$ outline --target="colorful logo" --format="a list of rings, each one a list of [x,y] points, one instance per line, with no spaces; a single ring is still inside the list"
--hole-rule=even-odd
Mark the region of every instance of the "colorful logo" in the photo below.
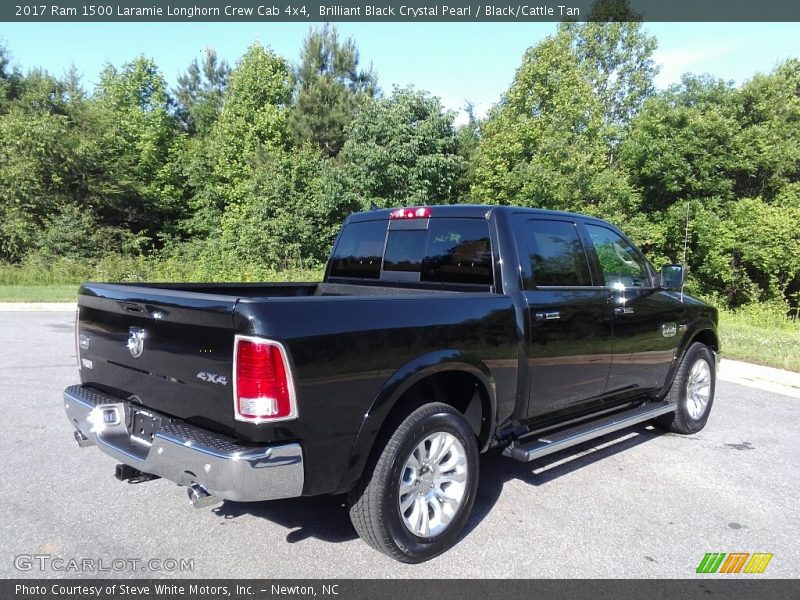
[[[763,573],[774,555],[770,553],[706,553],[696,570],[697,573],[708,574],[718,573],[721,574],[733,574],[746,573],[750,574]]]

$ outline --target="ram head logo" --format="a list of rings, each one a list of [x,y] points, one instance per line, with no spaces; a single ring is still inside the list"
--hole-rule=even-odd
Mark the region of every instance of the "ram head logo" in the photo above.
[[[130,327],[127,345],[128,350],[134,358],[138,358],[143,354],[144,348],[145,329],[138,327]]]

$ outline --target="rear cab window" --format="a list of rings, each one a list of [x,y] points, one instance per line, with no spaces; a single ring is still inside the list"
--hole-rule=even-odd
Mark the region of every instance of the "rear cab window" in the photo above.
[[[399,222],[383,220],[350,223],[344,229],[332,255],[330,277],[369,279],[391,282],[426,283],[493,286],[493,262],[488,220],[475,218],[431,218]]]
[[[331,260],[330,276],[346,278],[379,279],[386,235],[387,222],[382,220],[350,223],[343,230],[340,236]]]

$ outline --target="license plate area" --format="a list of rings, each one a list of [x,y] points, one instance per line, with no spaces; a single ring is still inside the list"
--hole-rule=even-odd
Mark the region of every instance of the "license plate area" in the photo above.
[[[155,415],[144,410],[133,408],[131,417],[130,434],[132,439],[137,442],[150,446],[154,438],[155,433],[161,428],[163,420],[161,416]]]

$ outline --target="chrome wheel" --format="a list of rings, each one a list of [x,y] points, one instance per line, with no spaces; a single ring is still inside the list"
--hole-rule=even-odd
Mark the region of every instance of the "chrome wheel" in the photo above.
[[[418,444],[406,460],[400,476],[398,498],[399,510],[405,526],[413,534],[420,537],[433,537],[444,531],[451,522],[458,511],[465,496],[468,465],[464,445],[453,435],[446,432],[437,432],[427,437]]]
[[[708,405],[711,395],[711,373],[709,363],[704,359],[700,358],[693,365],[690,371],[687,379],[686,398],[686,406],[688,414],[692,419],[697,420],[702,417]]]

